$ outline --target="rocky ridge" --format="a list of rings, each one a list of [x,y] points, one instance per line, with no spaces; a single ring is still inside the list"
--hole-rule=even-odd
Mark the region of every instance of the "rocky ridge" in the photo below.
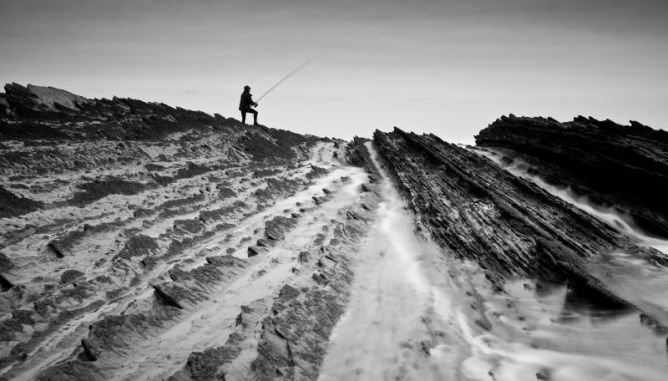
[[[660,332],[666,332],[668,314],[660,307],[636,298],[627,298],[615,286],[615,281],[596,271],[596,264],[605,261],[606,256],[619,251],[629,252],[653,266],[668,266],[668,257],[657,250],[642,246],[629,237],[526,180],[512,175],[487,158],[464,148],[445,142],[433,135],[418,135],[395,128],[392,133],[375,132],[373,143],[386,169],[416,215],[418,228],[426,230],[439,244],[463,258],[473,259],[482,266],[488,278],[501,290],[506,279],[519,276],[537,278],[556,283],[568,282],[575,291],[605,308],[638,308],[655,319],[648,323]]]
[[[509,162],[514,160],[523,161],[548,182],[557,186],[569,187],[576,193],[587,197],[602,208],[611,208],[629,217],[630,222],[647,232],[663,238],[668,238],[668,205],[665,201],[665,191],[668,187],[668,132],[654,129],[634,121],[625,127],[609,120],[601,121],[580,116],[569,122],[562,123],[550,118],[515,117],[511,115],[497,120],[481,131],[476,137],[477,147],[496,150]]]
[[[332,171],[337,142],[259,126],[246,126],[232,119],[129,99],[91,100],[57,89],[11,84],[1,96],[0,159],[3,195],[1,208],[2,292],[0,301],[2,340],[0,364],[4,378],[17,376],[44,379],[106,379],[148,336],[156,336],[187,319],[192,311],[212,303],[212,296],[237,284],[265,276],[279,266],[279,260],[266,256],[283,242],[285,234],[322,205],[344,180],[329,177],[323,185],[329,193],[324,193],[315,185]],[[304,275],[316,286],[326,278],[315,264],[329,252],[300,256],[303,263],[312,263],[319,276]],[[330,229],[344,242],[349,233],[336,224]],[[268,287],[262,301],[271,307],[272,290]],[[316,243],[320,245],[327,235],[315,231]],[[254,316],[263,321],[268,309]],[[197,371],[189,372],[191,378],[202,379]],[[310,192],[320,192],[309,202]],[[297,197],[291,205],[284,200]]]

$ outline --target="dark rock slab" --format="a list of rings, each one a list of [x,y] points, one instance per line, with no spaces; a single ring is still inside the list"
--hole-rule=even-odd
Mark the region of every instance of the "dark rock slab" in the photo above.
[[[177,286],[166,284],[168,285],[163,284],[161,285],[153,285],[155,293],[158,300],[164,305],[174,307],[180,309],[184,308],[182,304],[181,300],[188,297],[187,291]]]
[[[310,180],[312,180],[323,176],[329,172],[324,168],[319,167],[314,165],[311,165],[311,170],[306,174],[306,178]]]
[[[419,227],[428,231],[438,244],[459,256],[476,260],[486,271],[486,276],[499,285],[508,277],[515,275],[541,278],[557,282],[567,282],[581,293],[607,308],[625,308],[634,306],[633,302],[621,298],[611,292],[603,279],[599,279],[587,271],[587,265],[594,263],[601,254],[628,248],[644,251],[652,250],[639,248],[629,239],[612,228],[543,190],[530,182],[512,175],[488,159],[455,145],[447,143],[433,135],[417,135],[396,129],[390,133],[374,132],[374,143],[380,159],[396,183],[398,189],[415,213]]]
[[[310,257],[310,256],[309,252],[305,251],[301,251],[298,256],[298,262],[301,263],[305,263],[309,261]]]
[[[201,232],[205,230],[205,225],[198,219],[190,219],[186,220],[174,220],[174,228],[180,230],[187,232],[185,233],[196,234]]]
[[[256,243],[257,246],[261,247],[265,247],[265,248],[273,246],[272,242],[266,239],[258,239]]]
[[[192,352],[188,359],[187,365],[190,369],[192,380],[208,380],[215,379],[218,371],[219,367],[237,357],[241,352],[243,348],[239,344],[246,338],[237,333],[232,333],[224,346],[214,348],[210,348],[201,352]]]
[[[4,253],[0,252],[0,272],[5,272],[11,270],[13,267],[14,269],[14,265],[11,261]]]
[[[346,160],[348,164],[364,168],[368,173],[373,175],[377,179],[381,177],[378,169],[371,158],[370,153],[365,144],[371,140],[365,139],[356,136],[351,143],[346,146]]]
[[[86,361],[96,361],[100,356],[100,350],[88,339],[85,338],[81,340],[81,346],[83,351],[82,355],[82,359]]]
[[[63,272],[61,276],[61,283],[65,284],[70,283],[84,275],[82,272],[75,269],[71,269]]]
[[[262,253],[264,251],[260,248],[255,246],[249,246],[247,252],[248,250],[248,257],[253,257],[258,255]]]
[[[65,255],[62,249],[59,244],[55,241],[52,241],[47,244],[47,248],[53,253],[55,254],[57,258],[63,258],[66,256]]]
[[[1,273],[0,276],[0,288],[3,292],[7,291],[13,287],[14,285],[11,281],[6,278]]]
[[[0,218],[17,217],[37,210],[43,207],[43,203],[19,196],[18,196],[11,192],[0,186]]]
[[[240,267],[245,268],[248,263],[242,259],[235,257],[231,255],[224,255],[222,256],[217,256],[207,257],[206,259],[208,263],[218,266],[233,267]]]
[[[70,202],[74,205],[82,207],[90,203],[112,194],[133,195],[141,192],[148,188],[147,185],[139,182],[131,181],[115,177],[111,177],[103,180],[97,180],[79,185],[81,192],[76,192]]]
[[[218,192],[218,197],[221,199],[232,198],[237,197],[237,194],[231,188],[223,186],[218,187],[219,191]]]
[[[295,218],[289,218],[281,216],[276,216],[270,220],[265,223],[265,233],[266,237],[270,240],[277,241],[285,239],[285,232],[286,232],[292,229],[296,226],[298,220]]]
[[[476,135],[477,146],[500,149],[510,160],[518,158],[527,162],[535,169],[537,174],[550,183],[559,186],[570,186],[576,193],[589,196],[590,200],[604,207],[614,207],[632,218],[634,223],[651,234],[668,238],[668,203],[665,195],[668,188],[668,132],[654,129],[633,121],[627,126],[617,124],[609,120],[601,121],[580,116],[569,122],[561,123],[552,119],[509,116],[500,118]]]
[[[266,184],[266,187],[257,190],[253,193],[258,200],[266,202],[270,200],[274,200],[287,197],[295,193],[302,188],[302,182],[296,180],[285,178],[269,178],[265,180]]]
[[[123,248],[118,255],[121,258],[125,259],[129,259],[136,256],[142,256],[150,255],[154,251],[158,249],[158,245],[155,239],[151,237],[143,235],[135,235],[128,239]]]
[[[100,370],[96,368],[94,364],[86,361],[75,360],[62,363],[54,366],[39,374],[35,380],[40,381],[101,381],[106,379]]]

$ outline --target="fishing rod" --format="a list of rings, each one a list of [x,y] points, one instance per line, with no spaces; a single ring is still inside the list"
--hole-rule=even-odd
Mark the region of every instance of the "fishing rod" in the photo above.
[[[318,57],[313,57],[300,65],[285,76],[281,79],[275,84],[271,87],[263,94],[255,101],[258,102],[278,86],[293,75],[302,69],[307,65],[315,60]]]

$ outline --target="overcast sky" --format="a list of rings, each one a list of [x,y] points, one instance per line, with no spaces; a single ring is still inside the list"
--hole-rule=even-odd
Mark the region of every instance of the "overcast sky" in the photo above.
[[[179,1],[173,0],[0,0],[0,82],[56,86],[87,97],[132,97],[237,117],[238,98],[244,84],[251,86],[256,97],[297,66],[313,56],[319,58],[271,93],[260,103],[260,122],[269,126],[325,136],[369,136],[374,129],[388,130],[395,126],[418,132],[432,132],[449,141],[472,142],[473,134],[503,114],[551,116],[566,121],[579,114],[625,122],[632,118],[657,128],[668,129],[668,1],[620,0],[276,0]]]

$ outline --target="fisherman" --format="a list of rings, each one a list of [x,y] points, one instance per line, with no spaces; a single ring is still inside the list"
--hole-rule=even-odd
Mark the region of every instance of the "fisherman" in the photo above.
[[[241,94],[239,107],[242,117],[242,123],[245,123],[246,117],[246,113],[250,113],[254,115],[254,125],[258,125],[257,120],[258,111],[252,108],[252,106],[258,107],[258,103],[254,102],[251,95],[250,90],[250,86],[246,85],[242,94]]]

